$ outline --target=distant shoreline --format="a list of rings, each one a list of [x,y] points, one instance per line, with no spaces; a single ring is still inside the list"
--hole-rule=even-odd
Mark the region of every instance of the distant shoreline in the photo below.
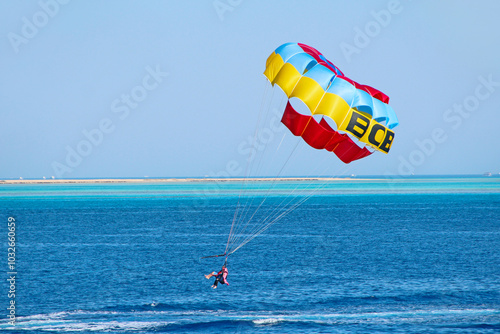
[[[95,179],[18,179],[0,180],[0,185],[3,184],[81,184],[104,183],[175,183],[198,182],[210,183],[217,182],[233,182],[256,181],[325,181],[368,180],[377,180],[370,178],[358,178],[356,179],[349,177],[342,178],[338,177],[291,177],[273,178],[259,177],[257,178],[162,178],[156,179],[152,178],[130,179],[115,179],[111,178]]]
[[[407,179],[412,180],[431,179],[440,178],[444,179],[461,178],[483,178],[500,179],[500,174],[494,174],[488,173],[488,175],[424,175],[413,178],[412,176],[396,176],[392,177],[376,176],[357,176],[353,175],[344,177],[250,177],[246,178],[242,177],[219,177],[215,178],[209,177],[194,177],[172,178],[102,178],[76,179],[0,179],[0,185],[5,184],[82,184],[127,183],[131,184],[158,183],[208,183],[231,182],[243,182],[247,181],[252,182],[281,182],[285,181],[292,182],[298,182],[303,181],[307,182],[316,181],[328,182],[345,181],[359,182],[366,181],[385,181],[398,179],[403,180]]]

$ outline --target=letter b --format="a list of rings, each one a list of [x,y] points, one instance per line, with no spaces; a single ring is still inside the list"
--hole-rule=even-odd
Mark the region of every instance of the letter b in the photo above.
[[[89,131],[85,130],[82,131],[82,132],[87,139],[95,146],[99,146],[102,142],[103,140],[103,133],[97,129],[93,129]]]
[[[425,139],[421,141],[416,140],[414,141],[417,146],[428,156],[429,156],[434,153],[436,145],[435,144],[431,139]]]
[[[362,31],[357,27],[355,27],[354,30],[356,33],[354,37],[354,43],[357,47],[362,49],[363,48],[367,47],[369,45],[370,41],[369,37]]]
[[[76,151],[69,146],[66,146],[66,151],[67,149],[68,153],[66,157],[66,164],[70,167],[77,167],[82,162],[82,158],[80,157]]]
[[[398,167],[398,171],[399,175],[410,175],[414,173],[415,169],[412,164],[407,161],[404,157],[400,156],[399,157],[400,163]]]
[[[41,1],[39,3],[40,7],[51,17],[53,17],[58,13],[59,9],[59,4],[54,0],[49,0],[45,2]]]
[[[378,12],[374,11],[371,11],[371,14],[374,19],[382,26],[385,27],[389,24],[391,20],[391,16],[390,12],[384,9],[383,9]]]

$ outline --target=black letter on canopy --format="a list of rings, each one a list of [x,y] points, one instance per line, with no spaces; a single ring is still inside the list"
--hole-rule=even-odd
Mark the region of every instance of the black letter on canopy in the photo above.
[[[368,141],[372,144],[377,147],[380,145],[380,142],[376,141],[376,136],[378,131],[383,131],[385,135],[385,127],[380,124],[374,124],[370,131],[369,138],[368,136]]]
[[[388,153],[392,144],[392,142],[394,138],[394,132],[390,130],[387,130],[385,138],[383,142],[379,148],[383,151],[387,153]]]

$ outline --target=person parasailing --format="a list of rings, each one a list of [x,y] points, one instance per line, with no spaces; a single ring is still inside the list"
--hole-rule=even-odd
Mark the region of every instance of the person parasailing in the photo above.
[[[227,258],[222,267],[222,268],[218,273],[214,272],[211,273],[207,275],[204,276],[208,279],[209,279],[214,276],[215,276],[215,281],[213,285],[212,286],[213,289],[216,289],[219,283],[229,285],[228,280],[227,282],[228,270],[226,265],[227,261]]]
[[[366,158],[377,151],[388,154],[395,137],[394,128],[400,123],[389,101],[389,96],[374,87],[361,84],[351,79],[317,50],[307,45],[299,43],[285,43],[277,48],[267,59],[264,75],[272,87],[278,86],[282,92],[282,104],[286,101],[281,118],[281,122],[293,136],[300,137],[309,147],[330,152],[345,164]],[[219,255],[206,256],[201,258],[228,257],[264,232],[322,189],[328,190],[329,180],[322,177],[326,171],[321,171],[313,177],[304,177],[311,183],[288,188],[283,195],[274,188],[285,173],[285,168],[298,146],[298,141],[289,155],[278,152],[285,137],[285,133],[274,152],[267,150],[268,144],[250,151],[245,172],[245,181],[241,187],[224,253]],[[268,104],[268,112],[273,101],[274,90],[269,101],[265,101],[267,94],[267,90],[262,101],[257,124],[252,143],[258,143],[268,129],[259,127],[276,117],[269,112],[262,113]],[[270,166],[277,162],[273,159],[283,160],[281,165],[277,164],[279,171],[275,179],[251,178],[266,174],[262,168],[266,163],[261,163],[271,154]],[[226,280],[227,273],[226,262],[220,272],[204,275],[208,279],[215,276],[214,289],[220,283],[229,285]],[[283,198],[275,202],[267,201],[268,196],[274,197],[273,193]],[[313,163],[328,168],[329,163]],[[259,186],[254,186],[251,182],[259,180]],[[254,160],[257,151],[263,152]],[[265,193],[263,187],[269,187]]]

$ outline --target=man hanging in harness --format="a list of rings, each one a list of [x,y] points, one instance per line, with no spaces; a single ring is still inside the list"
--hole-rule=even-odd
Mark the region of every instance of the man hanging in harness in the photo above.
[[[227,271],[226,265],[226,261],[218,273],[214,272],[211,273],[207,275],[204,276],[208,279],[209,279],[214,276],[215,276],[215,281],[213,285],[212,286],[213,289],[216,289],[218,284],[219,283],[229,285],[229,284],[227,281],[228,269]]]

